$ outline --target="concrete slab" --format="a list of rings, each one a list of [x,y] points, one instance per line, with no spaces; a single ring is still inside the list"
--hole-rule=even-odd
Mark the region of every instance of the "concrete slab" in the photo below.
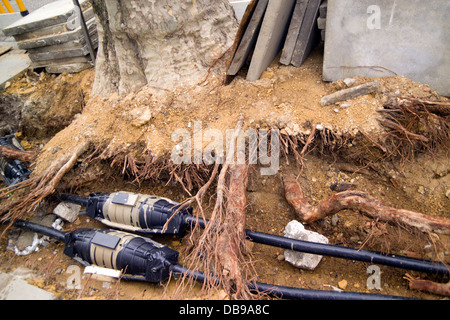
[[[0,56],[0,65],[2,66],[0,69],[0,88],[3,88],[6,82],[11,80],[25,70],[30,67],[31,63],[30,59],[24,50],[13,50],[9,52]]]
[[[81,47],[77,47],[55,51],[44,52],[40,53],[29,53],[29,57],[33,62],[44,61],[67,58],[83,56],[89,54],[89,49],[87,45],[85,45]]]
[[[239,45],[236,51],[227,73],[229,75],[236,75],[245,63],[248,57],[250,52],[254,47],[258,37],[259,32],[264,16],[267,6],[269,0],[259,0],[257,4]]]
[[[18,276],[1,272],[0,273],[0,300],[56,300],[57,298],[54,294],[32,285],[22,278]]]
[[[379,1],[367,0],[328,0],[326,39],[324,51],[323,78],[326,82],[355,76],[376,77],[391,76],[397,74],[428,85],[442,95],[450,97],[450,29],[448,19],[450,11],[450,2],[446,0],[432,0],[428,1],[414,0]]]
[[[47,60],[41,61],[32,62],[30,67],[35,68],[46,67],[50,65],[55,66],[61,66],[76,63],[89,63],[90,59],[89,55],[85,55],[87,56],[74,57],[58,59]]]
[[[258,80],[261,75],[272,62],[281,50],[287,34],[289,24],[296,0],[269,0],[269,1],[261,28],[250,65],[246,80],[253,81]]]
[[[74,7],[73,0],[60,0],[47,4],[3,29],[4,35],[11,36],[34,30],[43,28],[66,22],[70,25],[76,20],[78,19]],[[80,0],[80,5],[84,11],[91,7],[88,0]]]
[[[287,65],[289,65],[291,62],[295,47],[300,31],[306,10],[309,0],[297,0],[295,5],[294,10],[289,27],[285,42],[280,59],[280,63]]]
[[[13,12],[15,13],[10,13],[0,14],[0,30],[4,28],[9,26],[17,21],[22,18],[20,12]]]
[[[82,37],[75,40],[59,44],[52,45],[48,46],[39,47],[35,47],[27,49],[27,50],[29,54],[46,53],[58,52],[66,50],[70,50],[74,49],[83,48],[86,44],[86,40],[82,35]],[[98,40],[97,33],[94,33],[92,38],[91,39],[92,44],[95,48],[98,44]]]
[[[94,66],[89,62],[86,63],[74,63],[63,65],[50,65],[45,68],[46,72],[49,73],[54,73],[58,74],[63,73],[77,73],[92,67]]]
[[[298,67],[301,66],[317,43],[320,36],[319,31],[317,27],[317,21],[319,14],[319,7],[321,3],[321,0],[309,0],[300,31],[295,47],[294,52],[292,56],[291,64]]]
[[[68,42],[73,41],[78,41],[81,39],[85,40],[83,31],[80,26],[74,30],[69,30],[62,32],[58,32],[50,34],[46,34],[25,39],[17,42],[18,47],[21,49],[27,49],[41,47],[46,46],[57,45]],[[86,22],[91,38],[97,37],[97,30],[95,22],[95,17],[89,21]]]
[[[4,44],[0,43],[0,56],[9,51],[13,48],[13,46],[9,44]]]

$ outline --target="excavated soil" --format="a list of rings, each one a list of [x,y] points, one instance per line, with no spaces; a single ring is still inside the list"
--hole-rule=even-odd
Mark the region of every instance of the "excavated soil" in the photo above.
[[[214,72],[200,85],[163,90],[149,86],[127,96],[89,97],[93,79],[93,69],[78,74],[53,76],[42,74],[30,84],[25,75],[12,83],[2,95],[20,99],[24,105],[46,101],[48,107],[41,118],[35,117],[37,124],[64,116],[62,120],[50,130],[35,130],[22,124],[20,131],[28,148],[40,151],[33,174],[41,173],[59,155],[69,151],[78,140],[88,139],[111,155],[125,149],[137,157],[142,150],[149,150],[155,155],[168,158],[177,142],[171,139],[172,132],[179,128],[192,132],[194,121],[201,121],[203,129],[211,128],[223,131],[234,128],[239,117],[243,116],[245,128],[279,128],[283,135],[309,134],[313,125],[321,125],[338,135],[356,135],[360,130],[376,140],[383,135],[378,113],[390,94],[445,101],[426,85],[401,77],[380,78],[380,91],[374,94],[361,96],[329,107],[320,107],[320,97],[346,87],[343,81],[325,83],[321,81],[322,52],[319,47],[300,69],[274,63],[257,82],[247,82],[243,71],[227,85],[221,84],[222,75]],[[449,218],[450,206],[449,154],[445,151],[419,154],[413,159],[380,163],[376,166],[362,168],[333,156],[311,151],[304,159],[304,168],[299,180],[309,202],[314,205],[334,192],[329,187],[334,183],[350,183],[391,206]],[[160,284],[95,279],[82,274],[84,268],[63,254],[63,244],[52,241],[28,256],[18,256],[7,249],[9,231],[0,240],[0,271],[9,272],[23,268],[30,269],[35,277],[30,282],[54,293],[61,299],[172,299],[178,282],[174,280]],[[408,289],[408,281],[403,278],[405,274],[446,283],[448,278],[381,265],[381,289],[368,289],[368,263],[325,257],[315,270],[299,270],[285,261],[283,249],[253,243],[252,259],[259,281],[274,284],[324,290],[339,290],[376,293],[435,300],[447,298]],[[448,235],[430,236],[406,227],[375,221],[356,212],[346,210],[305,227],[329,238],[328,243],[450,263]],[[299,167],[291,154],[280,158],[280,169],[276,175],[262,177],[257,166],[251,168],[247,192],[247,228],[282,236],[287,223],[296,217],[284,197],[280,178],[285,174],[299,174]],[[156,180],[135,182],[119,168],[103,163],[87,170],[99,178],[75,187],[71,191],[84,196],[92,192],[109,192],[121,190],[164,196],[180,202],[189,196],[179,184]],[[181,252],[180,262],[188,241],[187,236],[153,236],[153,239]],[[189,299],[228,299],[223,289],[206,295],[198,284],[182,297]],[[74,223],[66,223],[64,229],[69,230],[82,227],[103,228],[101,224],[81,215]],[[81,274],[80,289],[71,289],[69,284],[79,270]],[[49,212],[58,203],[50,198],[44,212]],[[214,202],[213,186],[208,196],[210,208]],[[355,85],[375,79],[356,78]],[[61,124],[71,122],[63,131]]]

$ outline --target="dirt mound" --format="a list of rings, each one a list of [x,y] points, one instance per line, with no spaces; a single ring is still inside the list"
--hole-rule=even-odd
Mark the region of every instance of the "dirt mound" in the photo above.
[[[347,87],[342,80],[332,83],[321,82],[322,53],[317,49],[301,68],[272,64],[257,82],[248,82],[238,75],[228,85],[223,85],[223,74],[213,73],[205,81],[191,87],[177,87],[170,90],[147,86],[131,94],[124,96],[112,95],[108,98],[94,97],[87,101],[84,112],[76,117],[69,127],[55,135],[42,152],[36,171],[41,172],[53,158],[52,154],[55,149],[67,149],[72,145],[74,140],[92,139],[95,146],[104,148],[103,154],[110,156],[134,146],[134,153],[150,152],[154,156],[168,157],[178,142],[172,140],[171,135],[177,129],[186,129],[193,137],[194,121],[201,122],[201,129],[217,129],[225,135],[226,130],[232,130],[240,116],[244,118],[244,128],[279,128],[281,134],[308,136],[313,126],[318,125],[338,136],[345,135],[355,136],[360,130],[377,140],[384,132],[379,122],[380,116],[379,112],[390,95],[408,95],[426,99],[445,99],[438,96],[427,86],[402,77],[392,77],[375,79],[380,83],[380,90],[376,93],[357,97],[332,106],[322,107],[319,102],[322,96]],[[374,80],[374,79],[355,78],[355,85]]]

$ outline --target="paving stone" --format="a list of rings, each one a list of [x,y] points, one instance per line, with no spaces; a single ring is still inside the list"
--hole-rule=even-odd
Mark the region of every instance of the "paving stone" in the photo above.
[[[26,52],[22,50],[12,50],[0,56],[0,66],[1,64],[0,73],[0,88],[3,88],[6,83],[30,67],[31,63],[30,59]]]
[[[264,16],[267,6],[269,0],[259,0],[257,4],[250,20],[234,56],[227,73],[229,75],[236,75],[245,63],[248,57],[250,52],[254,47],[258,37],[259,32]]]
[[[10,13],[0,14],[0,30],[6,27],[7,27],[18,20],[22,18],[21,14],[18,12],[14,12],[16,13]]]
[[[74,6],[73,1],[69,0],[61,0],[59,1],[55,1],[44,6],[36,10],[3,29],[4,34],[7,36],[11,36],[59,24],[66,23],[69,25],[74,24],[76,20],[78,20]],[[89,9],[90,5],[88,0],[80,0],[79,2],[83,11]]]
[[[291,64],[291,61],[298,38],[304,17],[309,0],[297,0],[293,12],[285,42],[280,59],[280,63],[287,65]]]
[[[31,67],[34,68],[39,68],[49,66],[60,66],[78,63],[89,63],[90,59],[89,54],[85,56],[74,57],[68,58],[56,59],[40,61],[36,61],[31,63]]]
[[[60,44],[68,42],[85,41],[83,32],[80,26],[73,30],[68,30],[62,26],[63,32],[55,32],[54,30],[50,29],[45,32],[40,31],[40,35],[33,35],[28,38],[21,37],[22,40],[18,39],[17,44],[20,49],[27,49]],[[91,38],[97,37],[97,31],[96,27],[95,18],[85,22],[89,31]],[[20,38],[17,35],[16,38]]]
[[[258,80],[261,75],[274,60],[281,50],[283,46],[288,29],[294,6],[296,1],[294,0],[269,0],[268,4],[261,28],[251,61],[247,76],[247,80],[252,81]]]
[[[89,54],[89,50],[87,45],[77,48],[75,47],[70,49],[64,50],[46,52],[33,54],[29,54],[30,59],[34,62],[42,61],[46,61],[58,59],[59,59],[82,56]]]
[[[291,62],[291,64],[298,67],[301,66],[311,52],[314,47],[318,42],[320,36],[319,31],[317,27],[317,22],[321,0],[309,0],[308,6],[306,10],[296,45],[294,51]]]

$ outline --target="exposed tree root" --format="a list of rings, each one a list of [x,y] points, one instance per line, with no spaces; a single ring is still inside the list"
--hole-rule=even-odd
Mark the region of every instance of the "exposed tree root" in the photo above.
[[[209,180],[195,195],[182,204],[187,205],[193,202],[197,204],[195,215],[206,220],[202,201],[205,194],[218,172],[216,191],[216,200],[208,222],[203,230],[198,230],[196,226],[189,237],[191,245],[185,259],[185,265],[191,270],[202,270],[206,275],[206,280],[202,288],[208,292],[221,285],[229,297],[236,299],[250,299],[257,296],[251,293],[247,285],[251,275],[251,263],[247,262],[248,251],[245,242],[245,233],[244,229],[245,223],[246,189],[248,178],[248,164],[242,164],[230,165],[230,161],[226,160],[219,173],[219,165],[216,164]],[[242,127],[242,118],[237,124],[231,140],[229,151],[235,149],[236,139]],[[178,290],[184,293],[187,285],[193,281],[185,276],[179,281]]]
[[[293,208],[299,220],[306,223],[310,223],[336,213],[345,209],[349,209],[358,211],[373,218],[378,218],[383,221],[404,224],[418,229],[424,232],[432,232],[444,234],[450,234],[450,219],[439,217],[431,216],[409,210],[392,208],[383,204],[377,199],[363,192],[355,190],[351,190],[337,193],[315,206],[309,204],[304,195],[301,186],[295,178],[291,177],[283,177],[283,183],[285,194],[287,200]]]
[[[380,120],[381,124],[386,128],[386,134],[383,146],[385,149],[385,157],[396,156],[406,160],[411,159],[417,151],[427,151],[432,152],[438,148],[448,151],[450,148],[450,103],[445,103],[437,101],[427,101],[411,97],[403,96],[390,99],[384,106],[384,109],[379,111],[384,116]]]
[[[37,153],[33,151],[24,151],[14,148],[6,146],[1,146],[0,144],[0,157],[4,157],[8,159],[19,160],[19,161],[30,162],[34,161],[37,155]]]
[[[0,215],[2,215],[2,221],[9,219],[13,221],[19,218],[27,212],[35,209],[43,199],[50,195],[54,192],[57,185],[64,175],[73,168],[76,163],[78,158],[89,148],[89,141],[86,140],[78,144],[73,152],[69,153],[53,162],[51,166],[40,175],[31,179],[24,181],[20,187],[26,187],[32,190],[24,197],[11,203],[0,209]],[[12,189],[7,189],[2,192],[8,192]]]
[[[246,271],[248,269],[245,263],[245,257],[248,252],[245,243],[245,223],[246,191],[248,179],[248,165],[235,165],[231,170],[228,194],[227,199],[226,214],[221,232],[217,240],[217,248],[222,274],[224,277],[223,283],[226,293],[232,293],[237,299],[250,299],[252,295],[249,290],[247,284],[247,279],[248,275]]]
[[[428,280],[425,280],[417,279],[408,274],[406,274],[403,278],[409,281],[409,288],[413,290],[417,290],[430,293],[449,297],[450,295],[450,282],[444,283],[439,283]]]

